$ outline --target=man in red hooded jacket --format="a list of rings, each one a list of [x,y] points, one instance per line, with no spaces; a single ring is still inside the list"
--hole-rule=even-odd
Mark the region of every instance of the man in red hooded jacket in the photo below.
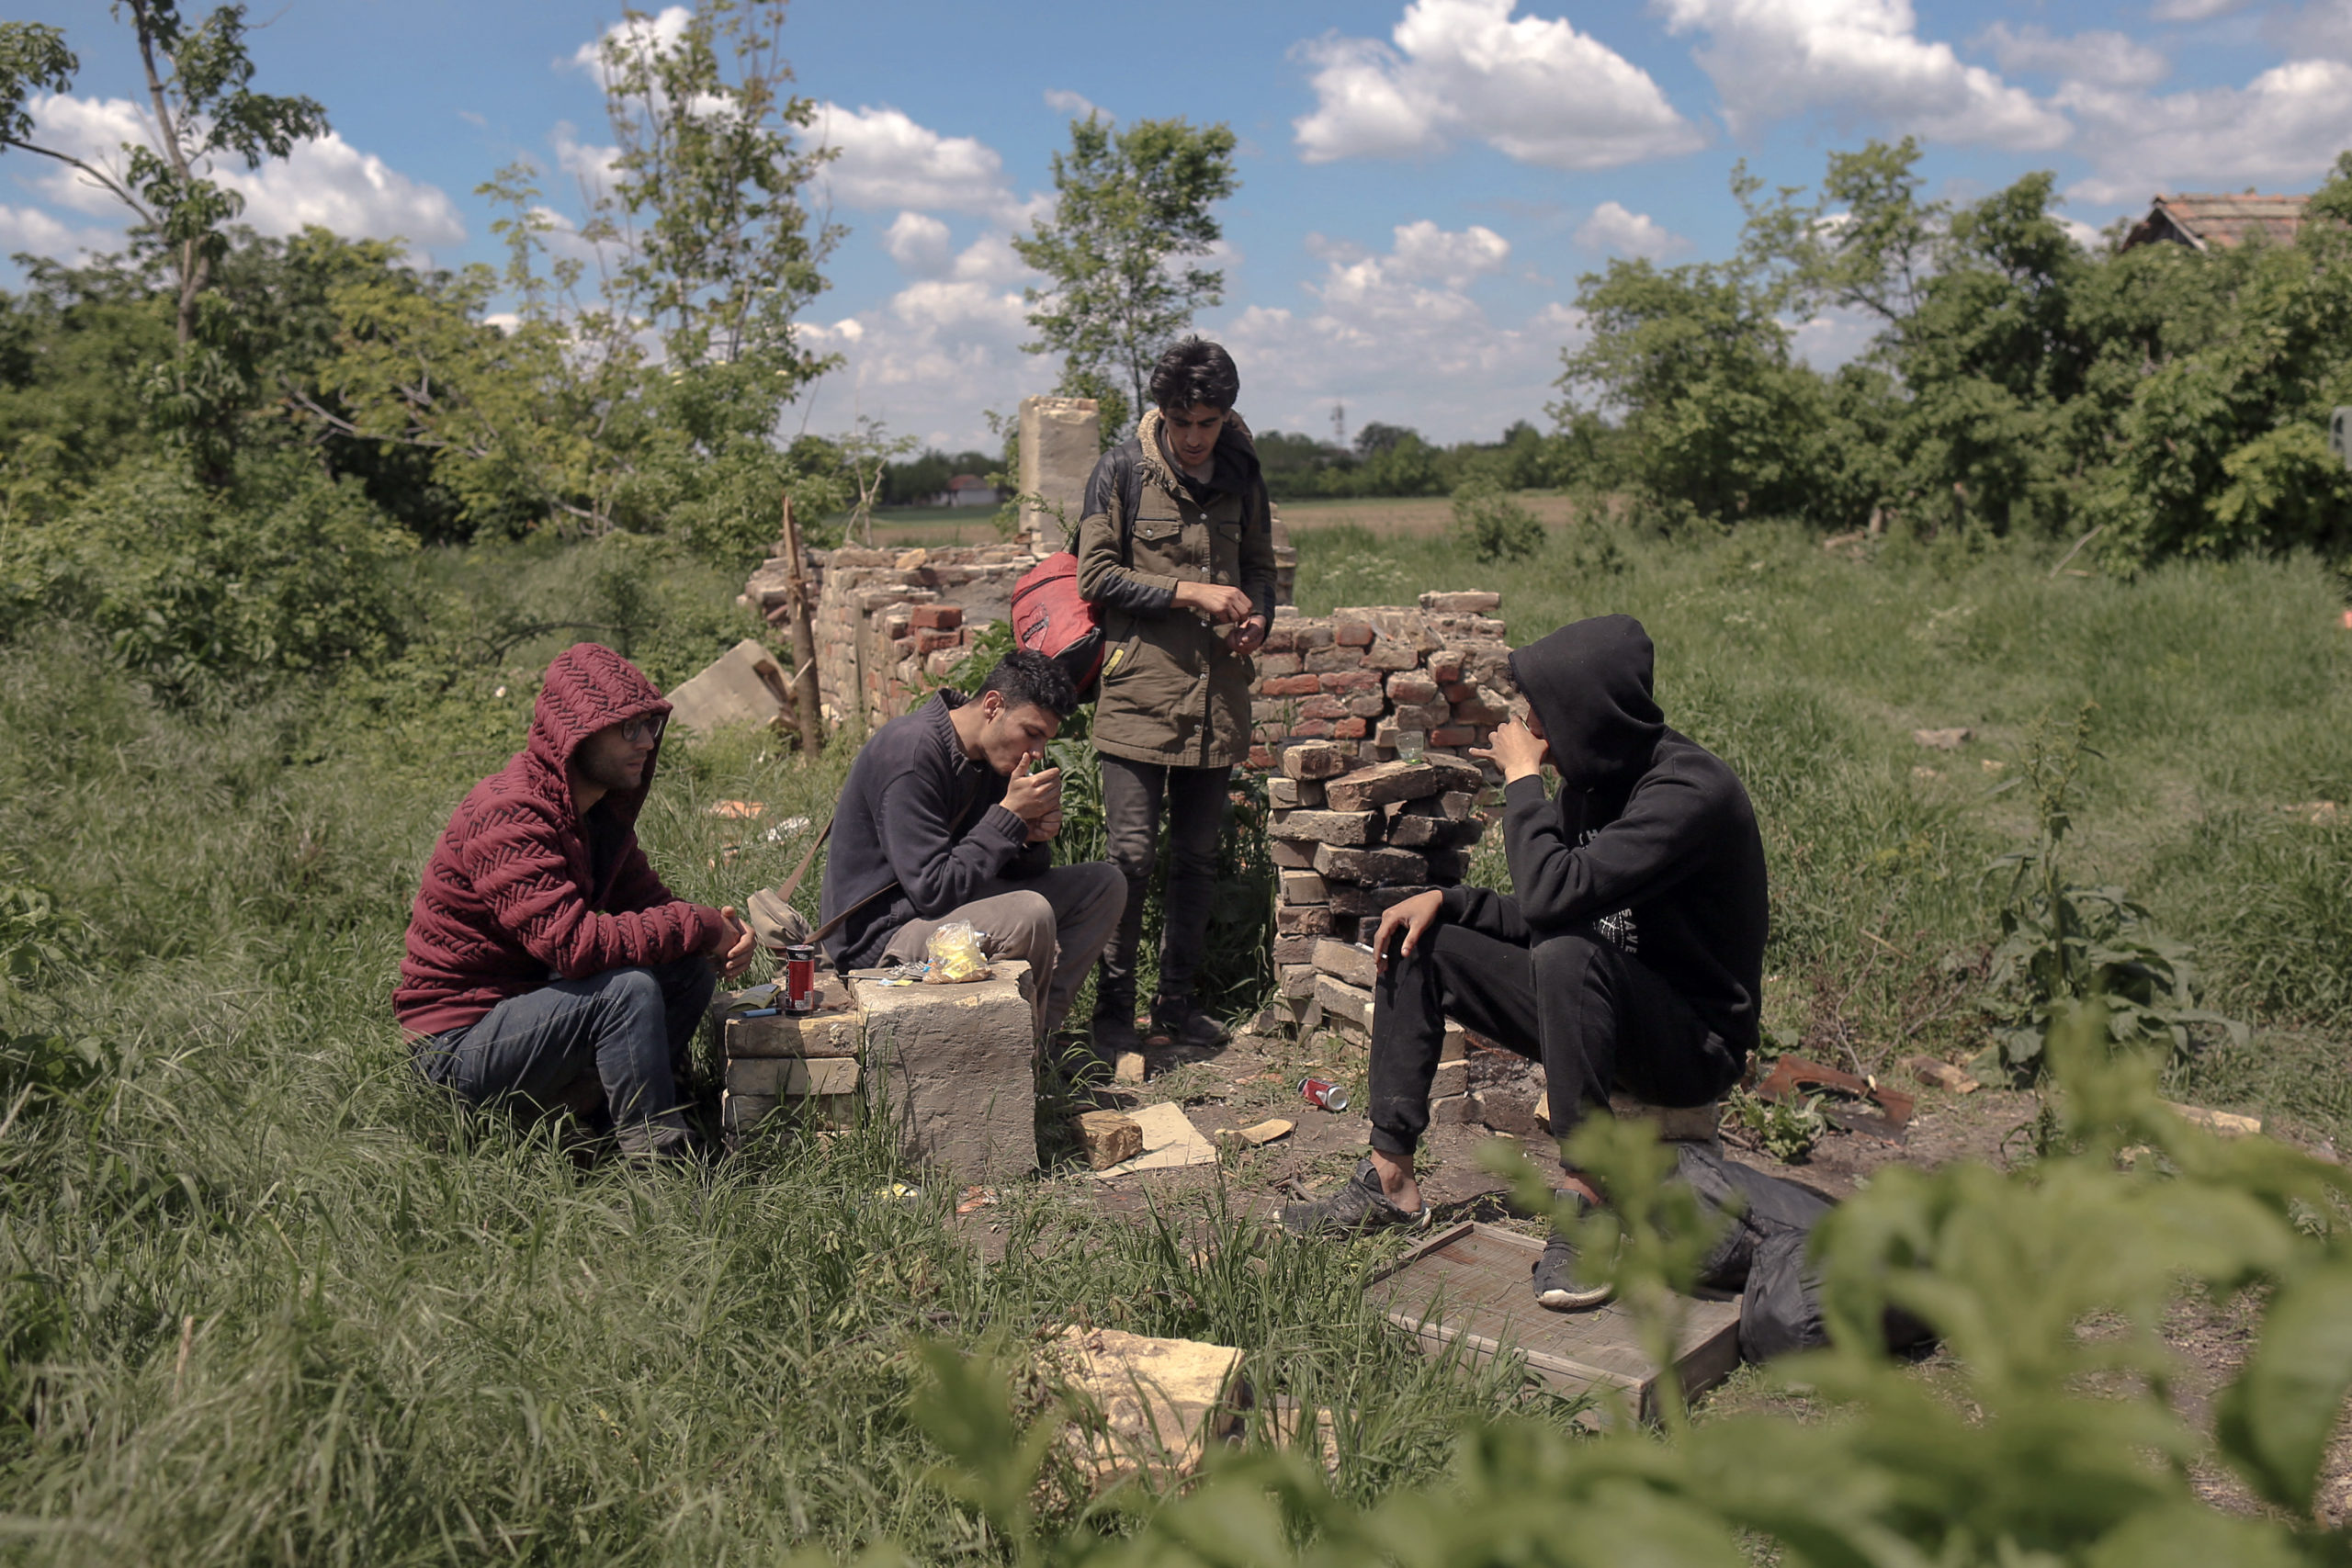
[[[393,1007],[426,1077],[476,1102],[510,1098],[540,1107],[592,1100],[599,1086],[626,1153],[683,1154],[689,1141],[675,1077],[721,971],[732,976],[751,960],[753,936],[732,910],[677,899],[653,873],[633,830],[650,785],[670,704],[630,661],[600,645],[581,643],[555,659],[537,699],[527,747],[467,795],[435,847],[413,907]]]

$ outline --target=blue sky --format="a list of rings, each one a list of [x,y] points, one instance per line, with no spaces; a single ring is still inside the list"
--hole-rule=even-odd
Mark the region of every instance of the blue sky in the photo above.
[[[1493,436],[1517,417],[1544,422],[1563,346],[1577,342],[1576,278],[1618,254],[1703,260],[1729,250],[1738,226],[1725,181],[1739,157],[1774,184],[1816,180],[1827,151],[1914,132],[1936,193],[1964,198],[2047,167],[2086,235],[2164,189],[2309,189],[2352,139],[2352,0],[2150,0],[1999,6],[1904,0],[1659,0],[1602,6],[1551,0],[987,6],[924,0],[797,0],[786,49],[839,157],[818,195],[850,231],[805,321],[812,343],[844,357],[800,412],[813,431],[840,431],[860,414],[950,447],[985,444],[983,412],[1051,386],[1053,366],[1021,353],[1023,272],[1005,241],[1036,213],[1073,112],[1227,121],[1239,136],[1240,192],[1225,208],[1227,300],[1200,321],[1236,351],[1254,425],[1328,432],[1339,403],[1351,428],[1377,418],[1449,439]],[[274,232],[318,220],[345,232],[402,236],[436,265],[494,258],[489,214],[471,188],[502,164],[523,157],[545,169],[552,207],[577,214],[577,184],[609,139],[594,79],[579,61],[620,9],[562,0],[258,0],[257,86],[322,99],[334,133],[247,182],[249,221]],[[16,17],[62,24],[84,63],[73,93],[35,104],[41,136],[85,151],[137,133],[135,56],[103,0],[17,0]],[[115,243],[120,216],[43,159],[0,155],[0,250],[65,255]],[[1818,360],[1841,358],[1861,340],[1855,322],[1806,322],[1799,341]]]

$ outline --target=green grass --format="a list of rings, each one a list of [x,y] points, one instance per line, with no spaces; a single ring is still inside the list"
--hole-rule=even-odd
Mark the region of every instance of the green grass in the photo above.
[[[2127,886],[2173,933],[2195,942],[2212,1004],[2258,1025],[2250,1048],[2205,1055],[2175,1072],[2178,1091],[2286,1117],[2311,1136],[2352,1134],[2352,1086],[2344,1043],[2352,1032],[2352,814],[2317,822],[2285,807],[2352,798],[2352,634],[2341,627],[2341,580],[2310,559],[2169,565],[2132,581],[2050,575],[2054,550],[1884,543],[1870,559],[1824,550],[1812,535],[1767,527],[1675,544],[1600,525],[1554,530],[1541,557],[1502,568],[1464,559],[1446,539],[1328,527],[1299,533],[1301,609],[1404,601],[1421,587],[1499,589],[1511,641],[1525,642],[1577,616],[1622,611],[1641,617],[1658,646],[1658,695],[1670,722],[1732,761],[1758,806],[1774,886],[1767,1024],[1835,1061],[1849,1048],[1874,1068],[1900,1048],[1973,1049],[1982,1035],[1950,972],[1976,960],[1992,938],[1999,886],[1981,874],[1994,855],[2031,842],[2031,814],[2014,788],[2024,746],[2045,716],[2062,729],[2086,701],[2098,705],[2069,860],[2076,881]],[[1957,754],[1921,749],[1911,731],[1959,726],[1975,735]]]
[[[1360,1288],[1379,1250],[1292,1247],[1240,1217],[1266,1194],[1242,1190],[1144,1222],[1095,1211],[1077,1181],[1015,1186],[979,1247],[938,1188],[894,1201],[888,1153],[863,1141],[755,1148],[707,1181],[607,1168],[582,1176],[551,1146],[420,1091],[385,1013],[409,897],[449,805],[520,739],[532,671],[576,631],[497,640],[544,621],[643,615],[637,650],[669,681],[741,635],[718,575],[664,562],[636,601],[607,579],[618,558],[533,549],[428,560],[440,652],[336,693],[243,696],[198,710],[163,708],[70,632],[25,635],[0,651],[0,881],[48,886],[83,957],[0,989],[0,1558],[30,1562],[733,1562],[897,1540],[924,1561],[992,1557],[967,1512],[922,1482],[936,1456],[905,1415],[920,1338],[1018,1349],[1057,1323],[1091,1322],[1241,1345],[1261,1383],[1342,1412],[1342,1485],[1360,1498],[1437,1472],[1460,1423],[1512,1401],[1506,1385],[1453,1380],[1370,1320]],[[1948,964],[1983,953],[1994,908],[1980,868],[2027,836],[2028,815],[1980,761],[2009,763],[2040,716],[2099,703],[2098,761],[2077,819],[2084,878],[2124,882],[2199,949],[2216,1004],[2259,1023],[2251,1047],[2203,1056],[2176,1076],[2177,1091],[2338,1136],[2352,1130],[2342,1042],[2352,1019],[2346,829],[2278,808],[2352,793],[2352,721],[2335,580],[2308,561],[2168,568],[2134,582],[2050,577],[2041,554],[1887,547],[1857,561],[1770,528],[1700,542],[1560,529],[1537,560],[1498,570],[1458,559],[1442,537],[1383,539],[1338,525],[1301,531],[1304,607],[1405,600],[1422,588],[1500,587],[1515,640],[1578,615],[1626,609],[1651,627],[1668,717],[1739,767],[1763,815],[1776,889],[1769,1021],[1818,1055],[1969,1048],[1980,1030]],[[821,820],[847,756],[807,767],[753,734],[668,750],[644,830],[658,867],[684,896],[719,902],[781,874],[796,852],[706,811],[723,797]],[[1912,728],[1967,724],[1980,738],[1960,755],[1921,751]]]

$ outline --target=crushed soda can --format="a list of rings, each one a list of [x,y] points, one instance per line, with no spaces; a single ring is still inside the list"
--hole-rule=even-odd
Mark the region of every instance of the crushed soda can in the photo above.
[[[1342,1111],[1348,1107],[1349,1100],[1345,1092],[1333,1083],[1310,1077],[1303,1079],[1299,1087],[1303,1097],[1311,1104],[1329,1111]]]

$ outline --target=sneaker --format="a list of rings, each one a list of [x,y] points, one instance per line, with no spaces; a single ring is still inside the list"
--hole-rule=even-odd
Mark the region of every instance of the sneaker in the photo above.
[[[1092,1049],[1103,1061],[1115,1063],[1117,1056],[1124,1053],[1142,1053],[1143,1043],[1131,1015],[1097,1013],[1091,1021]]]
[[[1566,1235],[1555,1231],[1551,1235],[1543,1254],[1532,1269],[1532,1286],[1537,1304],[1551,1310],[1566,1312],[1588,1310],[1605,1304],[1613,1297],[1613,1285],[1583,1285],[1577,1280],[1577,1251]]]
[[[1153,1035],[1165,1035],[1172,1046],[1208,1050],[1219,1048],[1229,1043],[1229,1032],[1210,1014],[1197,1007],[1190,998],[1161,998],[1155,1001],[1153,1011]]]
[[[1277,1216],[1284,1228],[1297,1235],[1353,1235],[1398,1226],[1418,1228],[1427,1224],[1430,1216],[1426,1201],[1418,1211],[1406,1211],[1385,1196],[1375,1167],[1369,1158],[1362,1160],[1351,1179],[1329,1197],[1282,1206]]]

